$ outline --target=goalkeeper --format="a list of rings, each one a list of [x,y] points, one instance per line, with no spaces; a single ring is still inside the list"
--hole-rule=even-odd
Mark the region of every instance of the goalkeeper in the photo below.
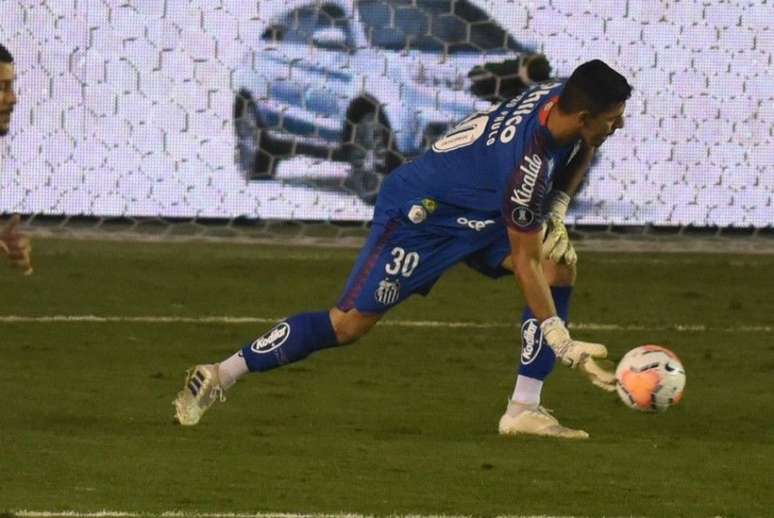
[[[632,89],[625,78],[598,59],[580,65],[568,79],[536,84],[519,96],[464,119],[419,158],[395,170],[384,182],[375,209],[371,231],[336,306],[330,310],[297,314],[282,321],[219,364],[194,365],[174,403],[179,424],[194,425],[214,402],[245,373],[266,371],[303,358],[317,350],[351,343],[367,333],[388,310],[413,294],[426,295],[445,270],[462,261],[491,278],[514,272],[528,306],[522,317],[522,352],[514,392],[498,425],[501,435],[527,434],[576,439],[588,438],[587,432],[566,427],[540,405],[542,387],[556,360],[583,373],[590,381],[604,390],[614,390],[614,376],[595,362],[607,354],[604,345],[573,340],[566,327],[576,271],[576,255],[563,224],[568,205],[583,180],[595,150],[623,124],[623,113]]]
[[[20,221],[19,215],[14,215],[0,232],[0,254],[8,256],[12,266],[20,267],[27,276],[33,272],[30,256],[31,248],[29,238],[18,232],[17,228]],[[0,137],[7,135],[10,129],[10,120],[16,101],[14,89],[15,70],[13,58],[7,48],[0,44]]]

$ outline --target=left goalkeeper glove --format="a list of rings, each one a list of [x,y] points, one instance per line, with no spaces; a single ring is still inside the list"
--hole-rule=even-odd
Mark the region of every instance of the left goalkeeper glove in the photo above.
[[[616,390],[616,381],[615,374],[599,365],[599,363],[594,359],[590,357],[587,357],[579,364],[578,369],[590,380],[592,384],[606,391],[611,392]]]
[[[577,261],[577,255],[573,246],[570,241],[564,222],[571,199],[566,193],[556,190],[551,193],[551,201],[549,207],[546,235],[543,244],[543,257],[551,260],[556,263],[563,262],[569,265],[574,265]]]

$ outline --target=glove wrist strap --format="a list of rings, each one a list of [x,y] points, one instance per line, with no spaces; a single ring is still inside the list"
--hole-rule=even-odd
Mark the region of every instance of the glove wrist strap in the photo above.
[[[564,322],[560,317],[555,315],[546,319],[541,322],[541,330],[545,332],[550,328],[559,325],[564,327]]]
[[[571,342],[569,333],[562,319],[556,315],[543,321],[540,325],[541,331],[546,342],[554,351],[557,357],[563,357],[569,343]]]
[[[551,192],[550,212],[557,217],[564,220],[571,200],[570,196],[562,191],[555,190]]]

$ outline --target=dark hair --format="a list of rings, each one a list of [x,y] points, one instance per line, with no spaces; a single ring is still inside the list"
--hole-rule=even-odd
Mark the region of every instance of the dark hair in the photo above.
[[[14,61],[12,54],[8,50],[6,47],[1,44],[0,45],[0,63],[13,63]]]
[[[632,88],[624,77],[599,59],[584,63],[576,68],[566,83],[559,99],[559,108],[566,113],[575,113],[586,109],[593,117],[625,101],[631,96]]]

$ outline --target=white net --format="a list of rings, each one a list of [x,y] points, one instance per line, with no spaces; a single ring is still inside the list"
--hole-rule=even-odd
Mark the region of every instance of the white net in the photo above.
[[[224,233],[351,235],[351,227],[332,224],[368,222],[379,179],[402,160],[412,158],[456,120],[497,96],[523,88],[524,75],[541,76],[541,63],[523,70],[524,59],[542,52],[557,76],[565,76],[586,59],[601,58],[623,73],[635,87],[625,128],[605,145],[568,219],[575,225],[770,228],[774,220],[774,87],[773,5],[768,1],[687,1],[323,0],[252,0],[189,1],[177,0],[37,0],[0,2],[0,41],[15,54],[18,100],[11,133],[1,141],[0,213],[23,213],[68,229],[83,224],[107,229],[116,218],[133,229],[164,227],[182,219],[196,233],[218,220]],[[504,81],[479,66],[487,62],[513,65]]]

